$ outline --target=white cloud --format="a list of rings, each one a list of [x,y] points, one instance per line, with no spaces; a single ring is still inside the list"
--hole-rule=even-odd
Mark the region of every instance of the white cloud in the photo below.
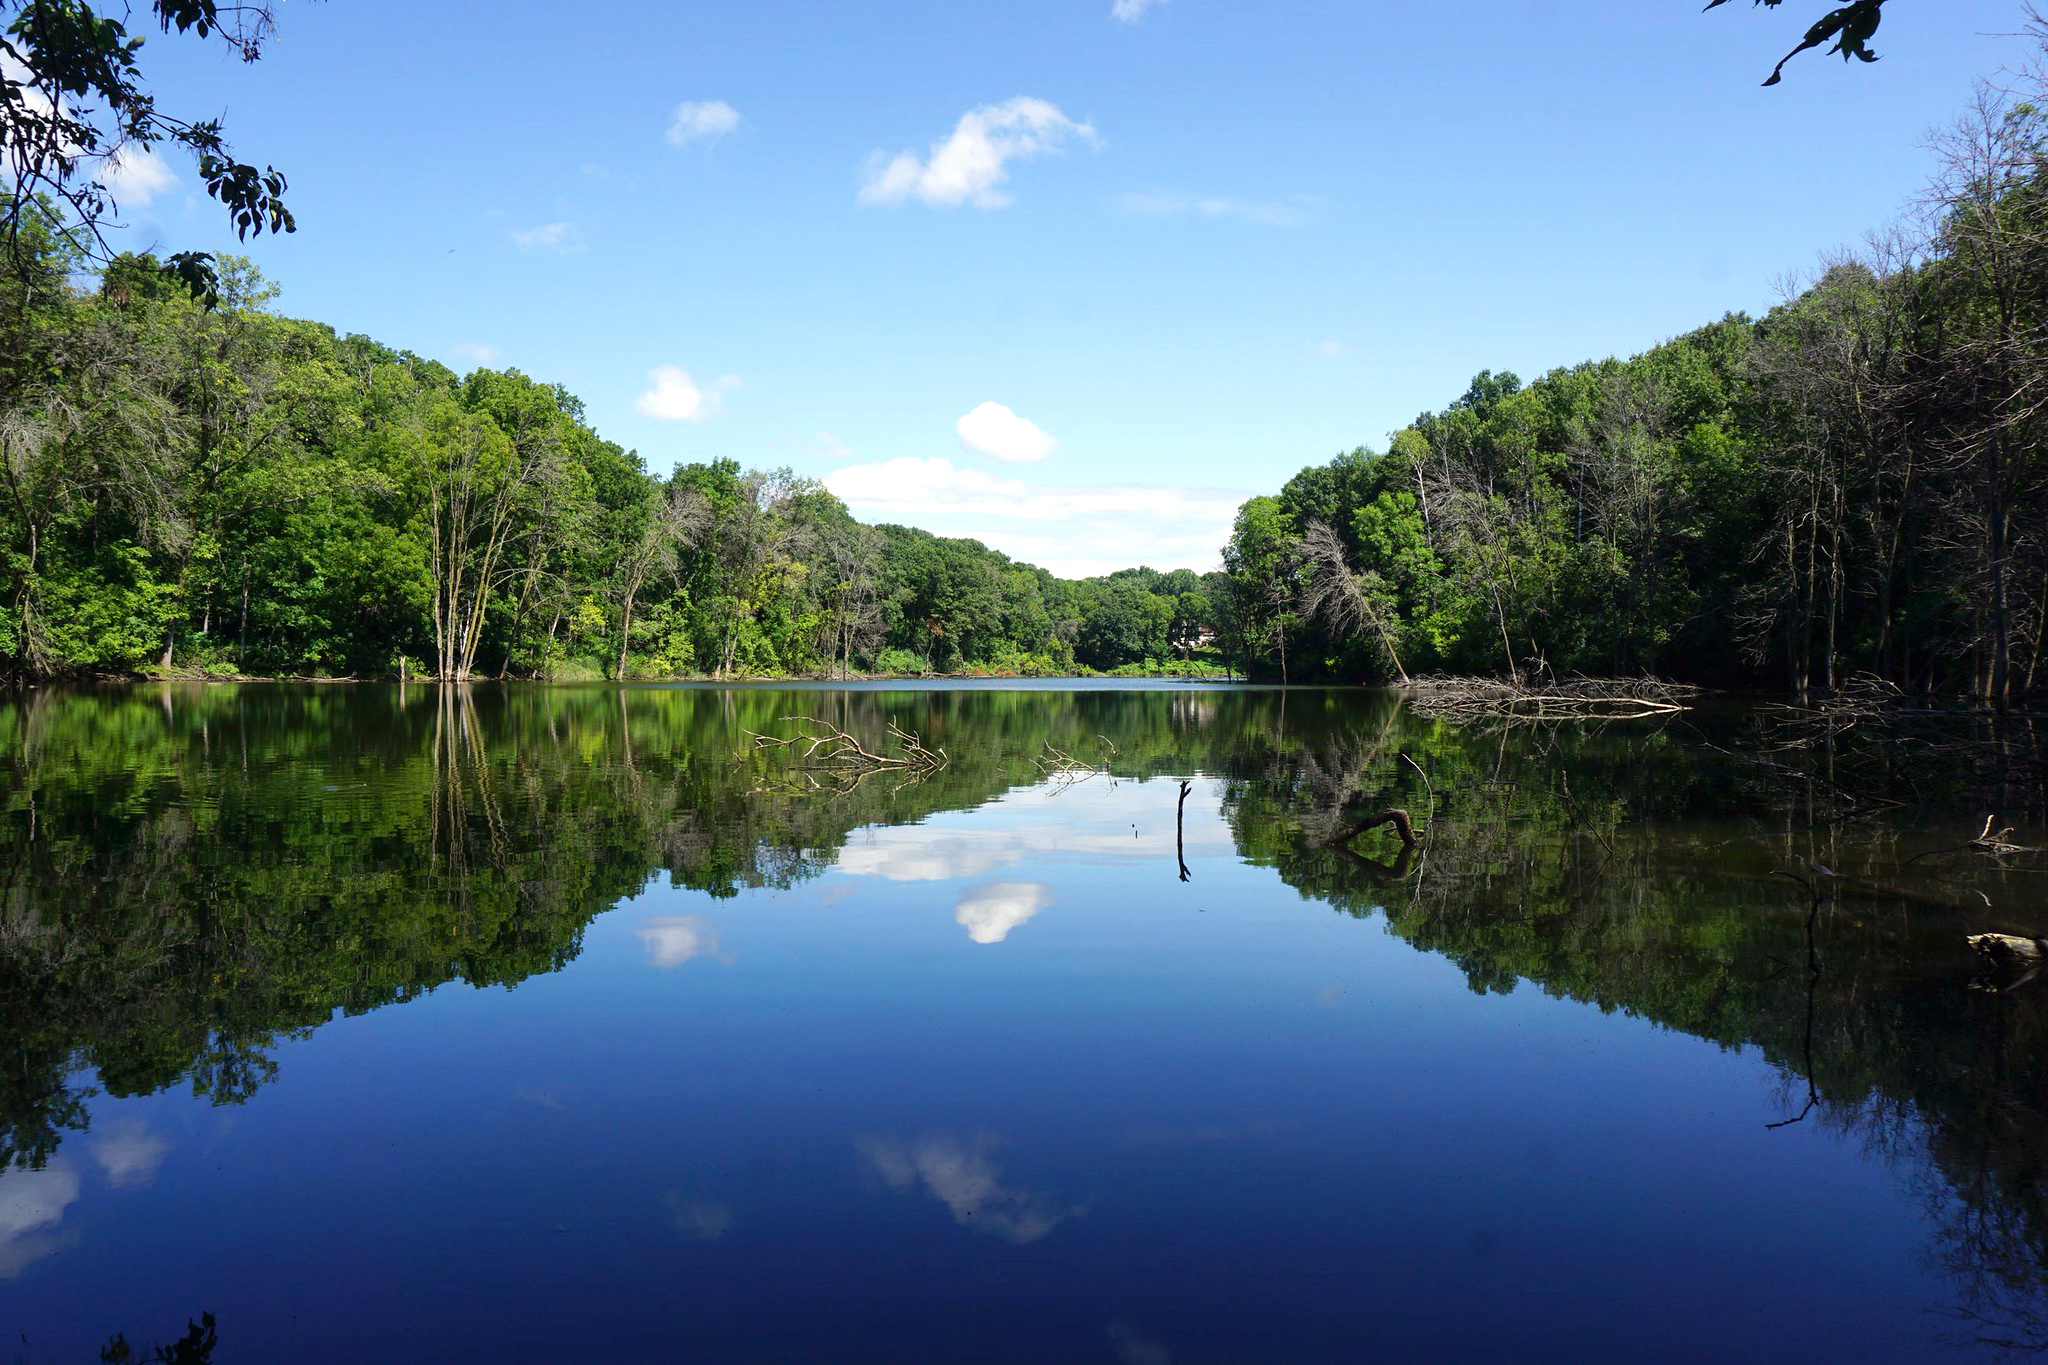
[[[1111,12],[1113,18],[1126,23],[1136,23],[1148,12],[1153,9],[1163,7],[1170,0],[1114,0]]]
[[[650,965],[666,970],[680,967],[701,956],[728,963],[733,959],[719,952],[719,937],[714,927],[702,917],[691,915],[652,916],[636,932],[644,944]]]
[[[738,377],[726,375],[700,387],[682,367],[668,365],[658,367],[650,373],[651,387],[636,400],[635,407],[641,414],[658,420],[698,423],[722,412],[724,393],[741,385]]]
[[[1053,901],[1050,889],[1041,883],[1007,882],[990,884],[969,889],[957,900],[955,922],[967,929],[971,940],[979,944],[1001,943],[1012,930],[1028,921]]]
[[[687,1241],[713,1241],[731,1229],[734,1220],[732,1210],[727,1206],[689,1198],[672,1189],[663,1197],[677,1232]]]
[[[1342,360],[1349,352],[1349,347],[1344,343],[1336,339],[1326,339],[1318,343],[1313,343],[1314,347],[1329,360]]]
[[[178,177],[168,162],[154,150],[129,144],[110,156],[101,168],[97,179],[112,195],[118,206],[124,209],[146,209],[158,196],[174,189],[178,183]]]
[[[1095,806],[1100,821],[1091,831],[1077,832],[1061,807],[1046,805],[1051,786],[1042,782],[1007,793],[969,818],[937,817],[921,825],[876,827],[863,831],[839,850],[833,864],[840,874],[899,882],[966,880],[1013,868],[1048,864],[1158,864],[1172,867],[1177,852],[1174,823],[1149,819],[1157,805],[1153,793],[1140,784],[1097,784],[1088,789],[1115,811],[1142,818],[1143,823]],[[1214,793],[1203,783],[1190,801],[1184,847],[1189,858],[1229,856],[1233,846]],[[1008,895],[1031,883],[1011,883],[969,890],[960,900],[955,922],[973,928],[960,916],[974,897],[998,889]],[[1201,723],[1213,699],[1192,695],[1189,722]],[[1049,891],[1031,913],[1052,902]],[[1077,757],[1096,757],[1084,750]]]
[[[456,344],[452,349],[455,355],[477,366],[488,366],[499,360],[500,352],[495,348],[486,344],[465,342]]]
[[[828,431],[821,430],[817,434],[820,454],[829,459],[844,461],[859,458],[859,453]]]
[[[100,1139],[93,1144],[92,1153],[105,1172],[110,1184],[118,1188],[146,1184],[153,1178],[171,1146],[167,1140],[150,1132],[140,1121],[129,1120],[112,1124]]]
[[[947,1206],[959,1225],[1021,1246],[1041,1239],[1065,1222],[1086,1212],[1085,1206],[1066,1206],[1049,1196],[1003,1183],[987,1152],[995,1145],[993,1139],[981,1138],[969,1143],[951,1135],[937,1134],[909,1143],[889,1135],[864,1138],[856,1142],[874,1173],[892,1190],[904,1194],[921,1184],[929,1195]]]
[[[714,141],[733,131],[741,121],[739,113],[724,100],[679,103],[673,110],[665,139],[672,145],[680,147],[696,142]]]
[[[1237,508],[1250,494],[1227,490],[1140,485],[1075,486],[1034,484],[976,469],[958,467],[946,459],[901,458],[842,467],[824,475],[825,485],[864,519],[918,526],[940,535],[975,538],[1013,557],[1070,577],[1088,576],[1142,563],[1158,569],[1214,567],[1229,537]]]
[[[41,1169],[18,1168],[0,1172],[0,1279],[13,1278],[31,1263],[63,1248],[66,1239],[52,1231],[61,1221],[68,1206],[80,1196],[81,1183],[77,1174],[59,1161]]]
[[[509,236],[522,251],[544,250],[560,255],[576,254],[587,250],[587,243],[581,230],[570,222],[551,222],[528,229],[513,231]]]
[[[1034,462],[1044,459],[1057,443],[1055,439],[1034,423],[1019,416],[1007,406],[990,401],[984,402],[957,420],[956,430],[963,449],[1007,462]]]
[[[999,208],[1012,201],[1001,188],[1008,180],[1007,163],[1061,150],[1070,138],[1093,144],[1097,139],[1092,125],[1068,118],[1057,106],[1041,99],[1018,97],[997,105],[981,106],[962,116],[949,137],[933,143],[924,161],[908,150],[891,157],[879,152],[872,155],[859,200],[873,204],[898,204],[913,198],[928,204],[949,207],[970,204],[983,209]]]
[[[1201,196],[1172,192],[1125,193],[1120,202],[1124,212],[1138,216],[1232,219],[1263,226],[1288,227],[1301,226],[1309,221],[1310,211],[1318,201],[1306,196],[1296,196],[1284,201],[1257,201],[1224,196]]]

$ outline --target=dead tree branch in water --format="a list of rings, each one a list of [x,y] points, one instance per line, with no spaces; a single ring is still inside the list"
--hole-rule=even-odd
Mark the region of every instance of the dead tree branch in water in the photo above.
[[[1776,873],[1798,882],[1809,895],[1809,908],[1805,923],[1805,938],[1807,953],[1803,1039],[1802,1050],[1807,1093],[1805,1105],[1797,1115],[1764,1125],[1768,1131],[1804,1122],[1822,1102],[1817,1088],[1814,1055],[1814,1033],[1817,985],[1824,971],[1816,942],[1817,923],[1825,894],[1821,883],[1836,879],[1837,874],[1816,862],[1809,865],[1811,877],[1787,871]]]
[[[1906,860],[1902,866],[1910,866],[1924,858],[1968,851],[1985,854],[1998,858],[2012,855],[2044,852],[2040,847],[2020,845],[2008,841],[2013,829],[2009,826],[1993,831],[1996,813],[1987,815],[1982,831],[1975,837],[1963,843],[1924,851]]]
[[[1185,860],[1184,845],[1184,830],[1185,804],[1191,788],[1191,783],[1184,779],[1180,781],[1176,820],[1176,851],[1179,868],[1179,881],[1184,882],[1191,880],[1191,874]]]
[[[1670,715],[1690,710],[1688,703],[1701,689],[1647,678],[1625,679],[1576,678],[1550,681],[1537,688],[1513,680],[1440,676],[1411,679],[1400,689],[1412,711],[1427,718],[1457,721],[1490,719],[1529,724],[1577,720],[1628,720]]]
[[[1086,762],[1057,747],[1049,740],[1044,742],[1045,756],[1034,756],[1032,761],[1050,781],[1051,794],[1055,795],[1092,778],[1109,774],[1109,765],[1118,755],[1117,746],[1104,735],[1096,735],[1105,750],[1105,757],[1099,765]]]
[[[783,717],[781,721],[794,727],[795,733],[781,737],[743,730],[750,738],[752,752],[795,753],[803,771],[860,777],[886,771],[929,774],[945,767],[948,761],[944,748],[929,748],[918,735],[889,721],[886,730],[896,746],[895,753],[878,753],[866,747],[853,734],[814,717]]]
[[[1327,842],[1330,846],[1346,844],[1367,831],[1383,825],[1391,825],[1406,848],[1414,848],[1421,842],[1406,809],[1391,808],[1374,815],[1332,836]]]

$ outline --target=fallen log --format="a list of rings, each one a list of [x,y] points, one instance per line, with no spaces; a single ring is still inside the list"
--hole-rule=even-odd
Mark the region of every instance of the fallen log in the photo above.
[[[1995,813],[1987,816],[1982,832],[1969,845],[1970,849],[1999,856],[2011,854],[2041,852],[2039,848],[2011,843],[2008,838],[2014,831],[2009,825],[1994,832]]]
[[[1993,933],[1970,935],[1967,940],[1971,948],[1995,964],[2003,966],[2037,962],[2048,955],[2048,940]]]

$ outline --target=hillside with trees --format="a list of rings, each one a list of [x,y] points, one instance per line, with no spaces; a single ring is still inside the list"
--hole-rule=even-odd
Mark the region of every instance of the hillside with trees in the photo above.
[[[651,475],[642,458],[595,433],[574,395],[510,369],[458,375],[437,362],[271,310],[275,291],[245,260],[221,259],[218,303],[208,308],[150,258],[118,258],[93,277],[48,224],[30,224],[31,269],[0,286],[0,673],[37,677],[146,671],[262,675],[493,677],[785,676],[866,671],[1043,673],[1184,666],[1213,630],[1204,579],[1191,572],[1123,571],[1106,579],[1072,583],[973,543],[902,527],[862,525],[817,481],[717,460]]]
[[[1817,281],[1759,320],[1733,314],[1634,357],[1559,368],[1526,385],[1511,373],[1482,372],[1459,400],[1395,433],[1383,454],[1360,447],[1243,506],[1225,558],[1230,577],[1226,640],[1248,670],[1278,679],[1392,679],[1419,672],[1639,673],[1796,692],[1833,691],[1860,673],[1912,694],[1962,694],[1999,707],[2048,685],[2048,464],[2042,457],[2048,376],[2048,214],[2042,205],[2048,121],[2037,107],[1987,94],[1939,146],[1945,168],[1932,193],[1925,242],[1889,238],[1831,261]]]

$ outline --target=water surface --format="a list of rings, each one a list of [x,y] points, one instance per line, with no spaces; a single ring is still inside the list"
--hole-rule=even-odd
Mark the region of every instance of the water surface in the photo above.
[[[1761,751],[1753,712],[1714,707],[1669,721],[1508,731],[1423,722],[1383,693],[1193,687],[178,689],[24,692],[0,703],[0,1330],[22,1362],[88,1360],[113,1335],[165,1343],[211,1312],[220,1359],[1068,1359],[1130,1362],[1397,1357],[1925,1359],[2048,1342],[2048,1096],[2042,987],[1978,977],[1965,933],[2047,931],[2038,862],[1951,852],[1989,813],[2040,830],[2039,755],[2026,746],[1835,741]],[[823,719],[883,752],[890,720],[947,752],[938,772],[814,773],[748,738],[789,733],[791,716]],[[1332,849],[1328,836],[1390,804],[1434,821],[1419,854],[1379,830]]]

